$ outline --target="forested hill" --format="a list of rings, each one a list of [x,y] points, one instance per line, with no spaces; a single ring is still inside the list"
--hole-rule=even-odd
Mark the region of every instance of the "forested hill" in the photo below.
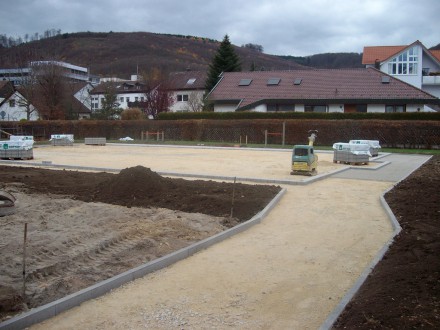
[[[154,68],[166,73],[171,71],[196,70],[206,70],[220,44],[219,41],[199,37],[159,34],[145,32],[123,33],[115,32],[101,33],[83,32],[85,33],[62,34],[52,37],[25,43],[8,48],[0,48],[0,68],[9,68],[25,66],[31,60],[54,59],[89,68],[92,74],[107,76],[116,76],[128,79],[131,74],[149,72]],[[298,68],[302,68],[301,64],[276,56],[265,54],[257,49],[237,45],[236,50],[242,62],[242,70],[247,71],[252,69],[259,70],[286,70]]]

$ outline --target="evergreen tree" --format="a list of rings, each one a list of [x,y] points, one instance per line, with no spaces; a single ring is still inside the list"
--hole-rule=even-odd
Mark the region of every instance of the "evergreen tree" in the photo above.
[[[219,75],[223,72],[234,72],[241,71],[241,65],[240,60],[233,47],[229,40],[228,34],[227,36],[226,34],[217,51],[217,52],[209,66],[208,75],[206,83],[206,89],[209,91],[215,86],[219,79]]]

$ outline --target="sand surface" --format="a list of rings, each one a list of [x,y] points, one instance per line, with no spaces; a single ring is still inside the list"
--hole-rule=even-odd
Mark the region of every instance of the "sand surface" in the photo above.
[[[98,299],[93,300],[33,327],[33,329],[112,329],[131,328],[222,329],[227,327],[245,329],[317,329],[386,241],[391,237],[392,229],[385,213],[380,206],[379,197],[393,183],[339,179],[326,179],[306,186],[284,186],[287,190],[281,201],[263,222],[247,231],[216,245],[174,265],[124,286]],[[305,180],[303,177],[289,176],[291,153],[283,151],[268,151],[208,149],[193,149],[109,146],[102,147],[79,146],[35,148],[34,162],[51,161],[56,164],[120,168],[137,165],[142,165],[158,171],[282,179]],[[331,154],[319,154],[318,173],[336,170],[347,165],[333,164]]]

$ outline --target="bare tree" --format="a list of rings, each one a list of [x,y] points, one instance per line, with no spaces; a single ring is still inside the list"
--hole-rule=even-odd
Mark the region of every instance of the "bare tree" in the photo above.
[[[48,61],[46,62],[32,65],[32,70],[38,92],[38,96],[35,102],[40,114],[43,119],[53,120],[58,119],[65,119],[66,115],[62,105],[63,101],[66,96],[66,89],[65,80],[63,76],[63,68],[53,62],[55,61]]]
[[[184,108],[185,111],[192,112],[198,112],[202,111],[203,106],[203,102],[202,97],[204,96],[195,91],[191,91],[188,96],[188,100],[186,105]]]
[[[173,101],[168,89],[167,77],[160,69],[154,68],[148,72],[144,72],[142,75],[144,85],[145,101],[143,105],[144,112],[146,116],[156,118],[159,113],[169,111],[169,108]]]

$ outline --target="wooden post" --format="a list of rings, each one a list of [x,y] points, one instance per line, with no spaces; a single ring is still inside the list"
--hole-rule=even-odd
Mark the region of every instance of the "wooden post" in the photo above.
[[[234,177],[234,179],[233,189],[232,196],[231,209],[230,218],[234,217],[233,216],[233,209],[234,207],[235,193],[236,177]]]
[[[282,137],[282,146],[286,145],[285,144],[285,136],[286,122],[283,122]]]
[[[246,146],[248,143],[248,136],[246,135],[245,137],[246,141]]]
[[[26,253],[27,235],[27,223],[25,223],[24,230],[24,235],[23,254],[23,269],[22,273],[23,277],[23,288],[22,295],[24,301],[26,296],[25,290],[26,292]]]
[[[265,148],[267,146],[267,142],[268,132],[269,131],[265,130]]]

